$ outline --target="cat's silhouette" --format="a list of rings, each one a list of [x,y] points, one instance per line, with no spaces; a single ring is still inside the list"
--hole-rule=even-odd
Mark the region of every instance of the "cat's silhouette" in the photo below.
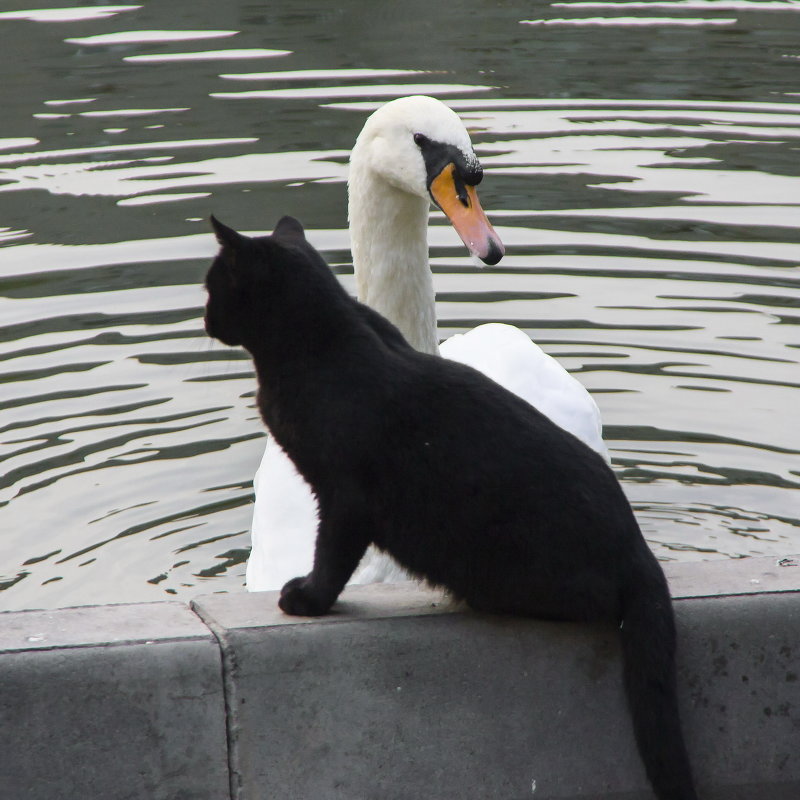
[[[516,614],[554,620],[607,621],[620,627],[625,684],[637,745],[659,800],[697,800],[680,725],[676,694],[675,630],[671,601],[663,572],[645,541],[618,481],[601,456],[521,399],[468,366],[414,351],[392,324],[347,294],[320,255],[306,240],[300,222],[284,216],[270,237],[248,238],[211,218],[221,249],[207,276],[206,332],[226,344],[244,346],[253,357],[259,384],[258,404],[263,420],[317,495],[320,521],[312,571],[285,584],[278,604],[289,615],[323,615],[331,608],[371,541],[410,571],[483,612]]]

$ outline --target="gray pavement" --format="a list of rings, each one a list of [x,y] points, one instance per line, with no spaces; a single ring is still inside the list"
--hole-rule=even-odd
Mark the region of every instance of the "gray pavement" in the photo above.
[[[270,798],[359,799],[582,798],[652,799],[635,749],[621,686],[618,640],[613,628],[477,615],[411,583],[348,588],[332,615],[318,620],[285,617],[277,608],[275,592],[198,597],[190,608],[178,602],[0,613],[0,798],[43,800],[158,798],[265,800]],[[667,565],[678,620],[680,700],[689,747],[703,800],[797,800],[800,796],[800,557]]]

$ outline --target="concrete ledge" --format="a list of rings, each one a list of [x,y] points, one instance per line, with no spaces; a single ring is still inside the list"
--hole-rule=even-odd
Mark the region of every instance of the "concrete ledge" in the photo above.
[[[136,605],[80,608],[43,612],[21,612],[0,614],[0,797],[18,800],[109,800],[113,798],[149,798],[161,800],[218,800],[229,796],[225,711],[220,654],[215,638],[188,608],[178,602]]]
[[[207,596],[196,600],[192,611],[178,602],[0,614],[0,795],[17,798],[180,798],[392,800],[396,798],[582,798],[651,799],[635,749],[622,693],[617,636],[613,629],[478,615],[453,608],[437,594],[404,584],[352,588],[346,592],[333,615],[320,620],[289,618],[277,611],[275,593]],[[678,617],[681,704],[690,749],[703,800],[796,800],[800,795],[800,559],[744,559],[668,566]]]

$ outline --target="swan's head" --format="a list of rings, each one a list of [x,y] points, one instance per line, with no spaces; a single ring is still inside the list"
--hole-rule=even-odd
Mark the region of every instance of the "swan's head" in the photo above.
[[[359,168],[367,169],[396,189],[433,201],[448,217],[470,252],[487,264],[496,264],[504,254],[503,245],[481,208],[475,188],[482,178],[483,172],[463,123],[451,109],[436,99],[425,96],[410,96],[391,101],[380,108],[369,117],[357,140],[351,156],[351,166],[354,173]]]

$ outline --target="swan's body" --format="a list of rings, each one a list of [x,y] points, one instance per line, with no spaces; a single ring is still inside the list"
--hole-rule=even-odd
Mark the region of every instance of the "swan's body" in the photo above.
[[[471,365],[522,397],[608,459],[598,408],[584,387],[516,327],[495,323],[483,325],[438,344],[433,283],[428,258],[427,227],[431,198],[446,212],[470,251],[488,263],[496,263],[503,254],[502,245],[483,214],[473,188],[482,178],[467,132],[455,113],[438,101],[427,97],[408,97],[388,103],[368,118],[352,152],[348,185],[351,243],[358,298],[395,323],[413,347]],[[252,526],[252,549],[247,566],[247,589],[254,591],[280,588],[290,579],[307,573],[312,567],[317,524],[316,503],[309,489],[278,445],[270,438],[254,481],[255,503]],[[389,557],[370,547],[350,583],[365,583],[408,579],[407,574]]]

